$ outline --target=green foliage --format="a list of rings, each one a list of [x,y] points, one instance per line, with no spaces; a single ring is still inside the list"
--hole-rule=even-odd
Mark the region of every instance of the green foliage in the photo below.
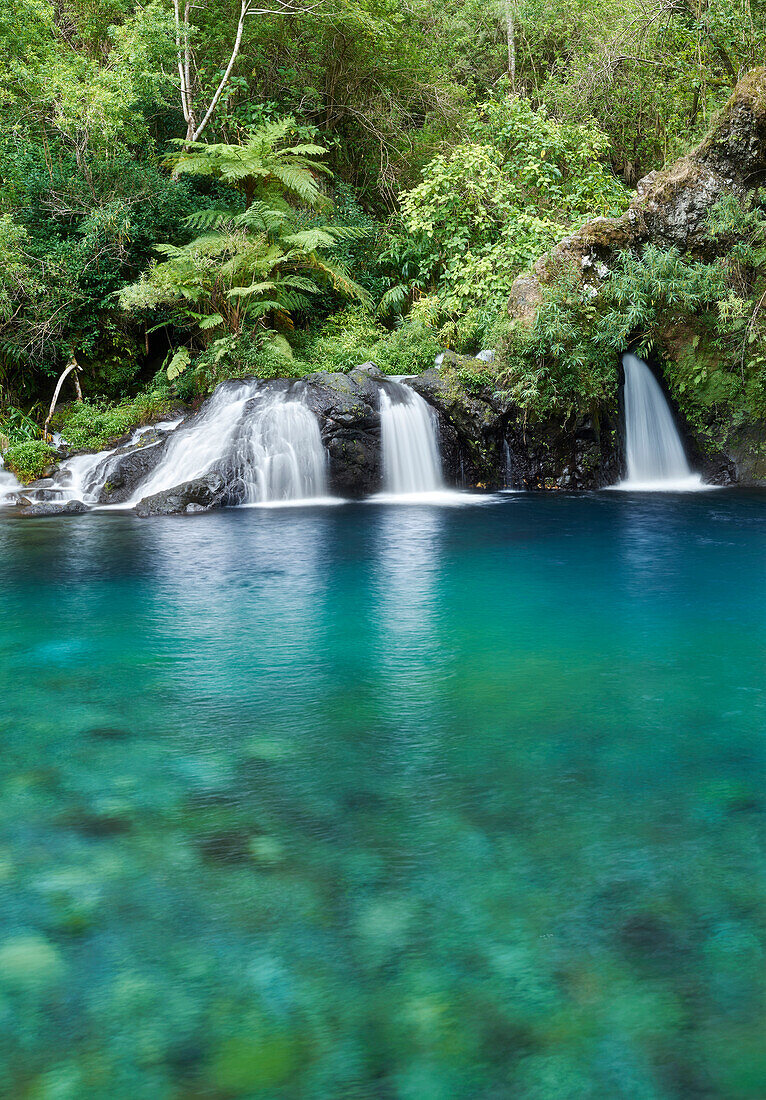
[[[10,404],[0,409],[0,454],[4,453],[13,445],[39,439],[42,434],[40,426],[32,413],[41,411],[35,408],[27,412]]]
[[[43,440],[28,439],[22,442],[14,443],[7,449],[4,455],[4,466],[13,473],[21,483],[26,484],[43,476],[45,469],[50,465],[53,458],[53,451]]]
[[[155,389],[139,395],[131,401],[114,405],[104,402],[85,401],[67,406],[55,414],[52,423],[53,427],[60,432],[66,443],[75,450],[98,451],[106,449],[137,427],[156,420],[168,411],[170,404],[169,391],[161,389]]]
[[[256,199],[269,206],[287,210],[287,199],[314,206],[319,203],[321,195],[315,174],[329,171],[319,160],[328,152],[323,146],[307,142],[288,146],[284,144],[296,127],[295,119],[288,117],[267,122],[250,130],[246,141],[240,144],[214,144],[178,142],[182,150],[179,155],[171,160],[175,174],[215,177],[242,191],[248,206]]]
[[[309,295],[317,294],[321,282],[329,282],[337,292],[362,298],[366,295],[342,267],[325,256],[338,240],[352,236],[358,231],[330,225],[299,230],[287,213],[257,201],[239,214],[211,211],[193,217],[188,223],[197,227],[205,226],[206,232],[184,246],[158,245],[158,250],[166,261],[152,265],[141,280],[121,292],[120,301],[126,310],[155,310],[161,306],[170,306],[178,323],[205,335],[217,330],[239,336],[249,325],[293,327],[291,314],[307,307]]]
[[[629,252],[621,253],[615,268],[597,294],[573,272],[563,272],[560,281],[546,291],[544,300],[530,329],[517,323],[511,330],[504,353],[505,367],[502,383],[514,401],[527,412],[540,416],[555,412],[566,414],[587,412],[601,402],[615,399],[618,355],[632,344],[639,355],[647,355],[657,348],[661,332],[670,325],[695,315],[703,306],[714,306],[726,289],[725,269],[721,263],[703,264],[684,260],[675,248],[664,251],[650,245],[639,257]]]
[[[366,291],[353,281],[341,262],[331,260],[327,254],[340,242],[358,239],[366,230],[344,225],[300,225],[289,200],[294,198],[317,207],[321,197],[312,173],[315,158],[325,150],[311,144],[279,148],[294,123],[290,119],[252,131],[246,146],[194,146],[191,153],[182,155],[175,169],[190,174],[219,175],[226,183],[243,186],[247,198],[244,210],[203,210],[187,219],[189,228],[204,231],[185,245],[157,245],[164,262],[153,264],[140,280],[119,294],[124,309],[150,311],[169,306],[177,323],[197,334],[204,346],[211,345],[230,358],[230,340],[253,327],[293,330],[295,314],[307,309],[311,295],[316,295],[324,283],[340,294],[365,299]],[[175,378],[188,366],[189,356],[178,352],[168,367],[168,377]]]
[[[434,158],[424,170],[422,182],[402,197],[401,235],[394,239],[383,259],[406,278],[393,284],[380,303],[383,315],[399,312],[415,293],[435,291],[440,319],[450,325],[469,311],[483,312],[483,324],[473,327],[486,330],[505,305],[515,276],[564,235],[594,212],[617,215],[624,207],[627,195],[604,162],[609,147],[606,138],[594,128],[563,125],[516,96],[502,94],[484,105],[473,127],[474,139]],[[445,342],[451,343],[455,333],[449,328],[444,330]]]
[[[624,251],[598,291],[582,283],[576,272],[563,272],[556,284],[546,290],[544,300],[530,328],[514,323],[505,340],[500,384],[528,415],[583,413],[616,398],[619,353],[632,346],[639,355],[660,357],[673,398],[700,435],[722,441],[738,424],[766,418],[766,218],[759,204],[744,205],[733,195],[718,202],[708,218],[709,233],[724,255],[709,264],[684,259],[676,250],[647,247],[640,255]]]
[[[0,19],[0,402],[18,407],[49,396],[55,378],[73,352],[82,365],[85,394],[117,404],[151,378],[166,357],[176,386],[203,386],[226,371],[297,371],[320,357],[291,359],[270,332],[296,345],[315,342],[341,363],[372,357],[396,370],[426,364],[438,344],[468,353],[496,344],[514,275],[587,216],[623,209],[624,187],[694,140],[727,96],[737,75],[762,60],[766,9],[747,0],[678,4],[567,0],[513,0],[517,75],[509,85],[506,9],[467,0],[440,6],[417,0],[403,8],[390,0],[340,0],[332,9],[248,18],[238,58],[201,143],[184,144],[173,8],[166,0],[71,0],[7,0]],[[727,292],[717,304],[722,354],[736,362],[746,388],[758,374],[763,345],[757,213],[731,209],[719,211],[718,241],[731,241]],[[190,37],[195,105],[209,104],[233,44],[239,5],[193,5]],[[321,326],[360,289],[381,305],[365,336],[354,322],[347,338]],[[169,242],[158,264],[156,243]]]
[[[437,332],[421,317],[414,314],[392,332],[388,332],[370,313],[359,307],[351,307],[333,315],[317,333],[302,341],[300,345],[301,357],[310,368],[345,372],[365,362],[373,362],[384,374],[417,374],[431,367],[441,348]]]

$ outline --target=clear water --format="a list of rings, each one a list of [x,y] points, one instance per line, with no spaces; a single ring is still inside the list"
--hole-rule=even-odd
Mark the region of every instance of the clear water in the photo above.
[[[186,519],[144,520],[106,512],[61,521],[0,518],[0,785],[0,1094],[37,1100],[252,1098],[408,1100],[661,1100],[687,1097],[761,1100],[766,1078],[764,968],[766,757],[766,512],[763,495],[722,492],[715,494],[606,494],[574,498],[509,495],[473,508],[389,507],[372,504],[270,511],[243,509]]]

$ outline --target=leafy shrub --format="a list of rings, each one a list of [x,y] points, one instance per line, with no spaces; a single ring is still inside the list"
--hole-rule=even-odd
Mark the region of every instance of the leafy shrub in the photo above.
[[[387,331],[369,312],[358,308],[347,308],[329,318],[319,332],[304,340],[300,346],[301,357],[311,369],[345,372],[362,363],[371,361],[385,374],[417,374],[432,366],[441,346],[437,332],[427,319],[427,310],[413,310],[412,314],[392,332]]]
[[[502,94],[484,105],[473,127],[473,139],[435,157],[424,169],[422,181],[402,197],[400,227],[381,259],[399,274],[380,303],[383,314],[399,312],[420,293],[435,291],[444,342],[452,343],[464,314],[473,313],[472,328],[486,331],[503,311],[515,276],[558,240],[596,212],[615,216],[625,208],[628,194],[607,166],[608,141],[597,128],[562,124],[517,96]]]
[[[7,405],[0,413],[0,442],[0,447],[7,447],[14,443],[18,443],[39,438],[41,434],[41,429],[31,413],[26,413],[21,409],[12,405]]]
[[[53,449],[41,440],[28,440],[23,442],[12,444],[5,453],[4,460],[5,467],[17,476],[19,481],[25,484],[40,478],[53,459]]]
[[[687,261],[674,249],[664,250],[649,246],[640,257],[626,251],[619,256],[617,264],[596,295],[590,287],[582,285],[575,272],[563,272],[557,285],[546,288],[542,304],[530,329],[518,323],[511,327],[503,352],[505,367],[501,380],[511,398],[525,411],[543,415],[554,412],[567,414],[587,411],[598,403],[615,398],[617,380],[616,363],[618,354],[634,343],[638,355],[648,355],[660,345],[662,332],[668,325],[695,315],[702,307],[714,305],[726,291],[725,270],[720,263],[707,264]]]

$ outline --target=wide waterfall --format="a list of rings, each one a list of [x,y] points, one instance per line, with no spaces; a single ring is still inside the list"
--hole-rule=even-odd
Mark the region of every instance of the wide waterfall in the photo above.
[[[304,405],[283,395],[260,398],[257,384],[242,383],[235,386],[221,387],[208,402],[203,412],[172,435],[159,465],[138,487],[131,503],[197,478],[217,469],[232,481],[233,495],[241,497],[241,503],[277,503],[325,496],[327,492],[326,455],[316,418]]]
[[[385,491],[395,495],[431,493],[443,489],[443,483],[435,414],[421,396],[408,386],[397,381],[389,381],[380,391],[381,431]]]
[[[672,412],[657,380],[646,363],[633,354],[625,354],[622,359],[625,378],[624,390],[626,477],[617,487],[625,489],[663,490],[698,488],[702,486],[701,478],[693,473],[688,463],[682,442],[674,421]]]
[[[255,395],[252,385],[243,383],[233,386],[221,386],[210,398],[202,412],[172,435],[162,459],[157,467],[137,488],[132,504],[144,498],[202,476],[210,471],[214,464],[221,462],[232,452],[248,400]]]

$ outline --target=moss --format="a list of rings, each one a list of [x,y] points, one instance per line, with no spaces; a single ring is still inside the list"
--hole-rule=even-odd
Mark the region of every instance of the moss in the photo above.
[[[53,449],[41,440],[31,440],[12,445],[5,454],[4,459],[5,467],[13,473],[21,483],[26,484],[40,478],[53,460]]]

